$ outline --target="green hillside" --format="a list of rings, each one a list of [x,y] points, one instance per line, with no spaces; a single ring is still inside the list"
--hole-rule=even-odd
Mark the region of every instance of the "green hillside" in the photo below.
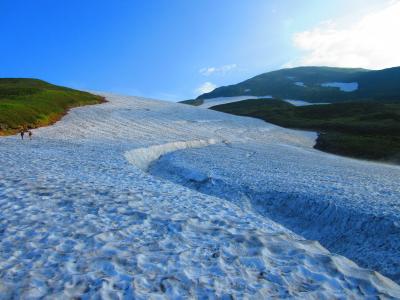
[[[24,128],[34,128],[51,124],[60,119],[70,108],[79,106],[104,102],[103,98],[89,93],[75,90],[50,84],[44,81],[35,79],[13,78],[0,78],[0,135],[12,134]]]
[[[359,158],[400,163],[400,103],[364,102],[340,103],[325,105],[317,105],[297,107],[283,101],[275,99],[258,99],[256,100],[248,100],[215,106],[210,109],[237,115],[255,117],[284,127],[318,131],[319,135],[315,148],[332,153]]]
[[[342,68],[320,67],[297,67],[299,68],[284,69],[270,72],[259,75],[237,84],[217,88],[212,92],[200,95],[197,99],[207,99],[219,97],[227,97],[244,95],[263,96],[272,96],[277,98],[306,100],[312,102],[334,102],[374,100],[396,101],[400,101],[400,67],[393,68],[376,71],[362,69]],[[337,87],[330,87],[322,86],[322,84],[331,82],[350,83],[358,83],[358,89],[354,91],[343,91]]]

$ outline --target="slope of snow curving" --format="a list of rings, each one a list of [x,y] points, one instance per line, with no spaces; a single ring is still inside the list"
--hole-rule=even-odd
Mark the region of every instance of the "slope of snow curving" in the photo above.
[[[157,160],[160,156],[174,151],[191,148],[196,148],[203,147],[217,143],[217,140],[213,139],[207,140],[181,141],[140,148],[134,149],[129,151],[125,153],[125,158],[131,163],[140,169],[146,172],[151,162]]]
[[[330,82],[328,83],[324,83],[320,85],[323,87],[332,87],[339,88],[341,91],[346,92],[352,92],[357,90],[358,88],[358,83],[356,82],[345,83],[341,82]]]
[[[213,147],[221,147],[222,153],[211,150],[210,154],[228,160],[232,154],[224,155],[234,145],[253,145],[255,153],[259,146],[267,152],[275,144],[284,161],[289,148],[298,159],[305,153],[319,153],[311,149],[316,134],[283,129],[254,119],[238,117],[189,106],[147,99],[106,94],[108,103],[74,109],[54,126],[34,130],[33,140],[22,141],[16,136],[0,138],[0,299],[20,298],[27,299],[103,298],[107,299],[188,298],[310,298],[321,299],[344,298],[400,297],[400,287],[389,279],[371,270],[363,269],[344,257],[332,254],[317,242],[309,241],[247,207],[218,197],[210,196],[143,172],[148,163],[162,154],[177,149],[185,149],[161,156],[166,157],[179,152],[206,150]],[[207,146],[212,141],[223,141],[223,143],[195,149],[186,149],[189,146]],[[203,179],[193,174],[191,178],[198,181]],[[249,159],[245,155],[242,164]]]
[[[238,205],[246,207],[279,223],[309,239],[317,240],[330,250],[350,258],[363,266],[377,270],[400,282],[400,167],[349,159],[323,153],[281,144],[270,143],[265,140],[245,143],[233,143],[228,147],[216,145],[203,149],[180,151],[164,156],[150,168],[151,173],[204,193],[226,199]]]

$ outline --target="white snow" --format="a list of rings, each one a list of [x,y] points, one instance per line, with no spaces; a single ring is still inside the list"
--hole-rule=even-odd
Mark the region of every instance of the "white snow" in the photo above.
[[[270,99],[273,97],[271,96],[254,96],[248,95],[250,96],[244,96],[226,97],[222,97],[206,99],[205,98],[204,102],[198,107],[209,108],[213,106],[225,104],[232,103],[245,100],[254,99]],[[328,104],[330,103],[323,102],[313,103],[303,100],[287,99],[283,99],[283,101],[287,102],[295,106],[320,105],[318,104]]]
[[[306,87],[306,85],[302,82],[294,82],[295,85],[302,87]]]
[[[128,161],[140,169],[146,172],[150,163],[157,159],[161,156],[174,151],[183,149],[203,147],[217,143],[216,139],[211,139],[207,140],[181,141],[157,145],[141,148],[134,149],[125,153],[125,156]]]
[[[0,138],[0,299],[21,298],[31,299],[100,298],[108,299],[187,298],[347,298],[400,297],[400,287],[389,279],[373,271],[364,269],[344,257],[333,254],[316,242],[306,240],[256,211],[250,206],[205,194],[144,172],[150,162],[162,155],[160,161],[171,156],[196,151],[203,154],[185,163],[188,178],[196,185],[214,180],[199,160],[212,157],[225,165],[235,160],[243,165],[228,172],[238,171],[238,175],[233,174],[232,179],[242,180],[241,172],[251,157],[275,153],[274,161],[285,166],[282,170],[272,168],[262,171],[277,177],[268,184],[277,191],[276,198],[280,201],[279,187],[287,187],[287,192],[296,195],[296,181],[287,180],[298,172],[304,175],[304,181],[318,177],[330,186],[338,179],[331,174],[338,160],[312,149],[316,134],[288,130],[251,118],[237,117],[191,106],[140,98],[105,94],[109,103],[74,109],[61,121],[50,127],[34,130],[34,139],[22,141],[16,136]],[[376,165],[376,170],[389,175],[383,178],[387,184],[378,190],[373,185],[369,191],[382,199],[394,193],[389,173],[399,169]],[[319,168],[302,170],[303,164],[297,165],[305,157],[309,161],[315,156]],[[341,165],[350,164],[347,177],[356,176],[351,172],[352,160],[340,159]],[[255,171],[248,174],[255,179],[266,177]],[[223,142],[201,148],[186,148],[209,145],[216,141]],[[387,202],[379,198],[383,211]],[[338,217],[336,226],[345,226]],[[354,181],[359,188],[363,182]],[[174,149],[185,149],[166,154]],[[381,257],[389,263],[390,257]]]
[[[345,83],[343,82],[327,82],[329,83],[324,83],[320,85],[323,87],[335,87],[340,89],[341,91],[346,92],[352,92],[357,90],[358,88],[358,83],[356,82]]]
[[[219,105],[236,102],[250,99],[254,99],[273,98],[270,96],[261,96],[243,95],[243,96],[223,97],[212,98],[208,99],[204,99],[204,102],[199,107],[209,108],[213,106]]]
[[[289,103],[295,106],[305,106],[314,105],[327,104],[331,104],[329,103],[323,102],[319,102],[313,103],[302,100],[286,99],[284,99],[284,101]]]
[[[254,211],[274,220],[307,238],[319,241],[330,250],[352,259],[365,266],[379,271],[400,282],[400,253],[397,249],[400,245],[400,186],[398,182],[400,175],[400,167],[350,159],[320,152],[302,147],[293,147],[285,143],[280,144],[265,138],[242,143],[238,142],[232,143],[227,147],[216,145],[201,149],[176,152],[163,157],[151,167],[151,173],[202,192],[219,197],[250,208]],[[194,170],[198,178],[207,177],[207,181],[198,182],[187,176]]]

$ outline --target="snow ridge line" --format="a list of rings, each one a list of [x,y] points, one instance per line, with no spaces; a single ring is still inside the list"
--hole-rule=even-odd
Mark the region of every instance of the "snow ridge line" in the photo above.
[[[135,149],[125,152],[124,155],[128,162],[132,164],[137,167],[143,171],[147,172],[149,167],[152,162],[158,159],[163,155],[172,152],[189,148],[199,148],[218,143],[218,139],[209,139],[207,140],[202,140],[180,141],[172,142],[163,144],[140,148]]]

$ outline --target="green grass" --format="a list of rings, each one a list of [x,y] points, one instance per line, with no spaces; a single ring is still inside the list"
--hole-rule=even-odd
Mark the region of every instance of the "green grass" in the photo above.
[[[9,78],[0,78],[0,135],[12,134],[24,128],[34,128],[51,124],[60,119],[70,108],[85,105],[100,103],[104,102],[104,98],[88,93],[54,85],[35,79]]]
[[[396,103],[366,102],[357,102],[297,107],[283,101],[275,99],[259,99],[255,100],[246,100],[238,102],[215,106],[210,109],[238,115],[255,117],[285,127],[298,129],[319,131],[319,135],[315,148],[328,152],[352,157],[390,162],[400,163],[400,104]]]

